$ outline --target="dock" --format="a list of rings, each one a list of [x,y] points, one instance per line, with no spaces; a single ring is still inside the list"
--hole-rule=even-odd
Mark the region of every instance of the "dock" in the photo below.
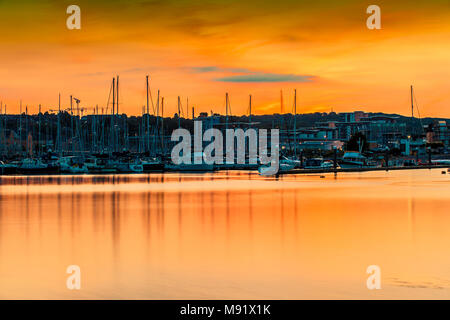
[[[392,167],[377,167],[355,168],[338,168],[316,169],[295,169],[284,172],[278,174],[280,175],[297,174],[305,174],[328,173],[333,173],[356,172],[380,171],[403,170],[426,169],[450,169],[450,165],[421,165],[419,166],[414,166]]]

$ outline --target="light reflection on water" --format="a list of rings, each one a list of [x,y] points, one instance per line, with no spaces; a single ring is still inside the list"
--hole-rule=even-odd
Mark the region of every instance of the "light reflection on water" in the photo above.
[[[315,175],[293,175],[276,178],[264,178],[250,172],[220,172],[204,174],[175,174],[78,176],[0,177],[0,298],[101,298],[192,299],[214,298],[283,299],[316,298],[448,298],[450,285],[450,216],[450,176],[441,174],[441,170],[405,171]],[[66,267],[72,264],[80,265],[82,275],[82,290],[72,292],[66,288]],[[366,287],[366,267],[373,264],[380,265],[382,274],[382,290],[369,291]]]

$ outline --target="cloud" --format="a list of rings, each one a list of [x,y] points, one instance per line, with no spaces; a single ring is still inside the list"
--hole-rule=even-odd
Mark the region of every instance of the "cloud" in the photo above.
[[[236,83],[255,82],[312,82],[315,77],[308,75],[283,74],[267,73],[251,73],[253,74],[240,75],[236,75],[218,78],[214,79],[215,81],[222,82],[234,82]]]
[[[253,72],[249,70],[244,68],[225,68],[213,66],[203,66],[201,67],[192,67],[191,70],[192,72],[197,73],[219,72],[223,72],[240,73],[246,73]]]
[[[315,77],[308,75],[284,74],[272,73],[268,73],[251,70],[243,68],[231,68],[212,66],[201,66],[197,67],[190,67],[191,72],[198,73],[231,73],[232,75],[216,78],[212,80],[219,82],[233,82],[237,83],[260,82],[260,83],[267,82],[312,82]]]

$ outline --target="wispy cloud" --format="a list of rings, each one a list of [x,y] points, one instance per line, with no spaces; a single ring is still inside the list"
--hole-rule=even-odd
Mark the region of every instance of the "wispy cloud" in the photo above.
[[[312,82],[315,78],[314,76],[304,75],[286,74],[264,73],[255,73],[251,74],[241,75],[236,75],[218,78],[214,79],[215,81],[224,82],[234,82],[238,83],[253,82]]]
[[[201,66],[197,67],[190,67],[191,72],[198,73],[220,73],[231,74],[213,79],[213,81],[222,82],[233,82],[237,83],[258,82],[262,83],[265,82],[312,82],[315,77],[310,75],[285,74],[273,73],[269,73],[246,69],[247,68],[231,68],[212,66]]]
[[[225,68],[214,66],[202,66],[200,67],[193,67],[192,66],[191,71],[195,73],[203,73],[218,72],[222,72],[229,73],[227,72],[234,73],[249,73],[253,71],[243,68]]]

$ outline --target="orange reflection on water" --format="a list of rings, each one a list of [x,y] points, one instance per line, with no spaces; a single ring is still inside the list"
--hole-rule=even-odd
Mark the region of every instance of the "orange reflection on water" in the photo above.
[[[0,177],[0,298],[109,298],[186,299],[245,298],[254,299],[345,298],[446,298],[450,292],[449,226],[450,176],[441,174],[440,170],[408,170],[395,172],[352,173],[335,175],[286,176],[279,178],[263,178],[249,172],[222,172],[200,175],[179,174],[36,177]],[[382,290],[366,289],[366,267],[374,264],[381,267]],[[81,290],[67,290],[66,285],[66,267],[73,264],[81,267]]]

